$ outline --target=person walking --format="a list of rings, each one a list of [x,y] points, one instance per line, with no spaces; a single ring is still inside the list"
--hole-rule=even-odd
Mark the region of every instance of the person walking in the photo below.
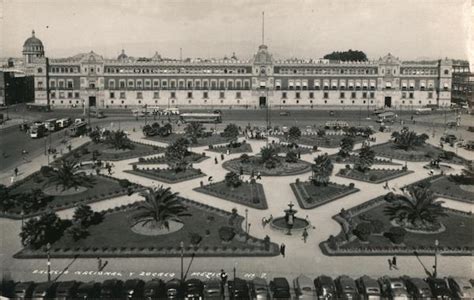
[[[225,156],[224,155],[222,152],[221,155],[220,154],[221,157],[222,162],[223,161]]]
[[[263,216],[262,221],[262,227],[265,228],[268,222],[268,221],[265,216],[264,218]]]
[[[102,259],[99,257],[97,257],[98,271],[101,271],[102,267]]]
[[[308,235],[309,235],[307,230],[308,229],[304,228],[302,235],[304,243],[308,242],[307,241]]]
[[[261,180],[262,179],[260,170],[257,174],[257,175],[256,179],[259,180]]]
[[[253,179],[255,177],[255,173],[253,169],[251,172],[250,179]]]
[[[19,172],[18,168],[16,166],[14,170],[15,177],[17,177]]]
[[[218,160],[216,156],[214,162],[215,160],[215,164],[218,164]]]
[[[280,246],[280,254],[284,257],[285,257],[286,247],[286,246],[283,242]]]
[[[393,268],[392,261],[391,259],[386,260],[388,261],[389,269],[390,270],[394,269]]]
[[[392,261],[392,267],[397,270],[398,270],[397,261],[397,260],[396,256],[393,256]]]
[[[228,278],[228,274],[222,269],[221,270],[220,276],[221,280],[221,289],[223,293],[224,289],[224,288],[227,282]]]

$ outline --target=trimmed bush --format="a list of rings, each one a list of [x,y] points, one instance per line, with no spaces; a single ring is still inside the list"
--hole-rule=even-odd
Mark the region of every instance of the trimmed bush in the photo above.
[[[125,179],[119,179],[119,183],[120,187],[124,188],[128,188],[131,184],[131,182],[129,180]]]
[[[189,235],[190,239],[190,243],[193,245],[198,245],[202,240],[202,236],[196,233],[192,233],[192,231]]]
[[[228,226],[224,226],[220,228],[219,227],[218,233],[221,240],[225,242],[230,242],[234,237],[236,233],[235,232],[234,228]]]
[[[382,220],[375,219],[373,220],[371,220],[370,223],[372,227],[372,233],[375,234],[382,234],[384,231],[385,227],[384,222],[380,221]]]
[[[397,244],[401,244],[404,240],[406,234],[406,230],[404,228],[400,227],[391,227],[389,230],[388,234],[388,238],[390,239],[392,243]]]
[[[368,238],[372,232],[372,225],[369,223],[363,222],[365,223],[359,223],[356,227],[354,231],[354,234],[362,241],[367,241],[368,239]]]

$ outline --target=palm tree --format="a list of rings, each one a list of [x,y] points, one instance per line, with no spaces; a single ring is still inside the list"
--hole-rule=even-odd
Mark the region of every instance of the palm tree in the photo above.
[[[391,204],[385,208],[384,212],[391,220],[395,220],[404,224],[413,226],[416,228],[423,228],[432,225],[437,224],[439,218],[447,215],[442,207],[443,201],[436,201],[433,193],[428,188],[422,187],[413,187],[406,192],[399,194],[390,193],[385,196],[385,200]]]
[[[238,126],[232,123],[226,126],[221,136],[231,139],[231,142],[236,141],[239,135],[239,130]]]
[[[203,136],[204,130],[204,128],[202,124],[197,122],[191,122],[186,126],[185,131],[186,136],[190,139],[193,144],[197,143],[197,139]]]
[[[320,155],[314,159],[314,163],[312,166],[312,180],[314,184],[319,185],[324,185],[326,186],[329,181],[329,177],[331,176],[334,167],[331,160],[327,154],[323,154],[325,155]]]
[[[134,226],[140,223],[144,226],[151,223],[160,229],[164,227],[169,230],[169,222],[171,221],[183,223],[182,217],[187,216],[191,216],[191,214],[187,213],[187,207],[182,204],[181,200],[177,197],[178,193],[172,193],[169,186],[167,189],[162,186],[158,188],[149,188],[139,194],[145,198],[145,201],[138,205],[138,213],[133,216],[134,220],[132,226]]]
[[[393,141],[396,146],[406,151],[407,151],[417,146],[420,146],[425,143],[425,142],[429,137],[428,135],[423,133],[424,134],[419,135],[414,132],[415,131],[411,131],[406,127],[405,127],[399,132],[393,132],[392,135]]]
[[[356,163],[355,164],[355,168],[362,172],[364,172],[368,171],[373,164],[375,159],[375,152],[366,144],[364,144],[361,149]]]
[[[111,145],[113,148],[121,150],[128,149],[133,149],[133,145],[129,138],[127,136],[125,132],[121,130],[116,130],[118,131],[113,131],[111,132],[106,136],[105,143]]]
[[[48,179],[45,185],[53,185],[53,184],[57,187],[55,188],[62,187],[62,191],[64,191],[73,188],[85,187],[89,188],[93,186],[95,182],[92,177],[88,176],[84,173],[79,171],[79,165],[75,161],[71,160],[62,160],[61,165],[57,168],[52,170],[47,177]]]
[[[354,145],[354,140],[350,137],[344,137],[341,141],[339,155],[343,157],[347,157],[349,154],[351,150],[352,152]]]
[[[263,163],[276,160],[278,156],[278,152],[276,148],[271,146],[264,146],[266,147],[262,147],[260,151],[261,161]]]
[[[179,171],[186,168],[187,163],[185,158],[189,153],[188,149],[189,141],[184,138],[180,138],[166,148],[165,153],[165,157],[168,161],[174,168],[177,171]]]
[[[288,134],[288,139],[291,143],[295,143],[301,136],[301,131],[299,127],[293,126],[289,129]]]

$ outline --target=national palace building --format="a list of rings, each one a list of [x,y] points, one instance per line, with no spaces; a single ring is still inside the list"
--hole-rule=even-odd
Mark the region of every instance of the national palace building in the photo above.
[[[94,106],[102,108],[128,108],[148,106],[169,107],[231,107],[250,108],[270,106],[275,107],[294,107],[317,108],[333,106],[355,107],[390,107],[398,109],[411,109],[423,106],[449,106],[451,102],[452,61],[445,59],[430,61],[402,61],[390,54],[375,61],[347,62],[322,59],[309,60],[297,59],[278,60],[274,59],[267,45],[261,44],[251,60],[240,60],[235,57],[220,59],[193,59],[179,60],[165,59],[156,54],[152,57],[135,59],[127,56],[124,51],[115,59],[107,59],[93,52],[81,54],[66,58],[46,58],[42,41],[35,37],[34,30],[32,36],[25,41],[23,48],[24,63],[28,73],[34,75],[35,102],[39,104],[49,104],[53,107],[71,107]]]

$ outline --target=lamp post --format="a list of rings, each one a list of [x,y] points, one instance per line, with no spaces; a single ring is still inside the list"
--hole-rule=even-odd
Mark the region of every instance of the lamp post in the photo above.
[[[51,269],[50,254],[51,244],[49,243],[48,242],[46,246],[47,254],[47,281],[50,282],[51,280]]]
[[[435,259],[433,269],[434,269],[433,272],[433,277],[436,278],[437,278],[437,264],[438,250],[439,242],[437,238],[435,241]]]
[[[245,212],[245,229],[248,234],[248,210],[246,207]]]
[[[24,224],[24,211],[22,208],[21,213],[21,227],[23,230]]]
[[[184,277],[184,267],[183,263],[184,257],[184,242],[182,241],[180,242],[181,256],[180,254],[181,260],[181,281],[183,281]]]

